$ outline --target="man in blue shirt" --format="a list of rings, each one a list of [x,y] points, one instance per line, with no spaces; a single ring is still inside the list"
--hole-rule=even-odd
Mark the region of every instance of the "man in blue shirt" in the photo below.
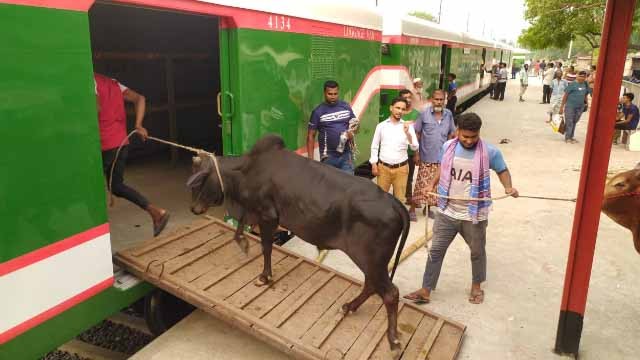
[[[635,105],[632,102],[634,98],[634,93],[623,93],[622,111],[624,115],[624,120],[616,122],[615,127],[616,130],[635,130],[638,126],[640,115],[639,108]]]
[[[453,138],[455,130],[452,112],[443,108],[445,95],[443,90],[439,89],[433,92],[432,105],[424,110],[416,121],[414,127],[419,143],[419,151],[414,158],[414,162],[419,165],[419,169],[413,194],[413,200],[409,212],[411,221],[417,221],[417,217],[414,209],[424,204],[431,205],[435,205],[435,201],[428,201],[427,197],[427,193],[434,190],[429,184],[434,177],[439,167],[442,146],[446,140]]]
[[[580,118],[584,110],[585,105],[587,101],[587,97],[591,92],[591,90],[586,82],[586,71],[580,71],[577,76],[575,81],[571,82],[566,86],[560,109],[560,114],[564,114],[565,124],[566,128],[565,133],[565,142],[570,143],[578,143],[574,136],[576,125]]]
[[[325,101],[319,105],[312,111],[308,127],[307,146],[307,155],[310,159],[314,160],[314,149],[316,134],[318,134],[319,149],[321,162],[337,168],[347,173],[354,174],[353,157],[352,151],[354,134],[357,130],[357,126],[351,125],[357,123],[357,118],[349,104],[339,99],[339,86],[337,82],[330,80],[325,82],[324,87],[324,95]]]

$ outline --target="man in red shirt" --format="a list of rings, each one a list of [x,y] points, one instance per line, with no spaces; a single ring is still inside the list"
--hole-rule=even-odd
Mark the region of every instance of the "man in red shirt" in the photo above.
[[[96,73],[94,77],[97,103],[99,126],[104,173],[108,183],[111,175],[111,170],[118,147],[124,143],[113,170],[113,176],[111,180],[111,192],[116,196],[127,199],[149,213],[153,221],[154,236],[159,235],[165,227],[169,219],[169,212],[152,204],[142,195],[132,188],[124,184],[124,174],[125,164],[128,153],[128,144],[124,100],[135,104],[135,110],[136,116],[135,127],[143,141],[147,141],[148,133],[143,126],[143,121],[145,110],[145,97],[121,84],[115,80]]]

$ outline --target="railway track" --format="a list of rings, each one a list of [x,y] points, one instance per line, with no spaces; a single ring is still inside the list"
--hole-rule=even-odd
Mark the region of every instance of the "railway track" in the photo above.
[[[113,315],[64,344],[57,349],[45,355],[41,360],[122,360],[127,359],[152,341],[154,337],[141,316],[134,315],[131,311],[123,311]]]

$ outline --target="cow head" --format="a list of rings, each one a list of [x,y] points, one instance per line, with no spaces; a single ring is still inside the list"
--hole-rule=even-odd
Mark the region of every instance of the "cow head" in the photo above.
[[[620,225],[630,230],[633,234],[635,247],[638,253],[640,252],[640,168],[620,173],[616,175],[607,182],[604,192],[604,199],[602,207],[602,211],[613,220]]]
[[[200,154],[192,158],[193,162],[193,175],[187,180],[187,187],[192,191],[192,199],[191,210],[194,214],[198,215],[207,211],[209,207],[222,205],[224,198],[224,194],[219,180],[217,174],[216,165],[212,157],[206,154]]]

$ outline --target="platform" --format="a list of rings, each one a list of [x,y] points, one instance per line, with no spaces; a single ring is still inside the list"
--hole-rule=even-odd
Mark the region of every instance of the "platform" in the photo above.
[[[208,217],[175,232],[120,252],[116,256],[116,261],[134,274],[175,295],[180,297],[219,319],[277,348],[287,355],[303,359],[391,359],[386,335],[386,311],[379,297],[373,296],[355,313],[344,317],[339,310],[341,305],[355,297],[360,292],[361,282],[285,249],[273,247],[273,283],[267,287],[258,287],[254,283],[263,265],[259,240],[251,236],[248,256],[243,255],[233,240],[234,229],[220,221]],[[408,303],[401,301],[398,322],[399,337],[403,347],[402,359],[455,359],[460,348],[465,326]]]

